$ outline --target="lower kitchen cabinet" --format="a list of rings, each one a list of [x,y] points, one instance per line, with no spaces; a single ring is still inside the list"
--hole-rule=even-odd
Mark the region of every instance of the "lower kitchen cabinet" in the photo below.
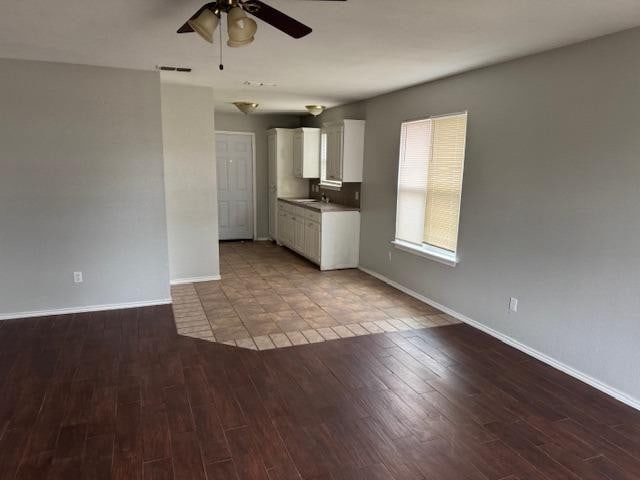
[[[314,262],[319,264],[321,259],[320,251],[321,235],[321,228],[320,223],[309,220],[305,220],[304,243],[304,252],[307,257]]]
[[[278,201],[278,244],[286,246],[320,266],[321,270],[353,268],[358,267],[359,255],[360,212],[355,211],[335,211],[323,212],[294,205],[283,201]]]
[[[305,245],[305,218],[300,216],[292,216],[292,222],[294,227],[293,232],[293,246],[294,250],[303,253],[307,253],[304,251]]]

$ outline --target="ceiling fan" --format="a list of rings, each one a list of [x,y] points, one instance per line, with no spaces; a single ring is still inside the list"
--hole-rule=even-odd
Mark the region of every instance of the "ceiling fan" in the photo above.
[[[259,0],[218,0],[201,6],[177,31],[178,34],[196,32],[208,42],[213,43],[213,36],[223,13],[227,13],[228,37],[227,45],[231,47],[240,47],[253,42],[257,26],[256,22],[245,14],[248,13],[278,29],[296,39],[301,38],[312,32],[311,28]],[[347,1],[345,0],[327,0],[331,1]]]

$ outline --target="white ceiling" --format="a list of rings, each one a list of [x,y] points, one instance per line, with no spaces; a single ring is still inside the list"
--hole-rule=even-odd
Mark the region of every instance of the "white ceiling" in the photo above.
[[[218,71],[218,45],[210,45],[194,34],[176,35],[175,30],[206,0],[2,0],[0,23],[0,57],[41,60],[142,69],[151,69],[162,64],[191,66],[194,70],[191,74],[163,73],[163,81],[214,86],[217,108],[229,109],[228,101],[241,100],[258,101],[262,111],[302,112],[305,104],[318,103],[331,106],[375,95],[477,67],[575,42],[640,25],[640,0],[350,0],[343,2],[297,0],[264,0],[269,4],[311,26],[314,33],[297,41],[258,20],[256,40],[251,46],[235,49],[224,47],[225,71]],[[277,87],[254,88],[242,85],[247,80],[277,83]]]

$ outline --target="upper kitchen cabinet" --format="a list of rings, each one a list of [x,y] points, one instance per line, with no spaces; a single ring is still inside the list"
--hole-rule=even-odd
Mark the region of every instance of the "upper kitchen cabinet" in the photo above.
[[[324,124],[322,131],[325,136],[326,160],[326,180],[346,182],[363,182],[363,169],[365,124],[365,120],[343,120],[338,122]]]
[[[295,177],[302,178],[320,178],[320,129],[314,128],[299,128],[293,131],[293,173]]]

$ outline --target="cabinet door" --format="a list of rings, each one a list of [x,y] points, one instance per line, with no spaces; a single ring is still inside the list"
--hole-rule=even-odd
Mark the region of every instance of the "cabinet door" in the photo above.
[[[294,218],[290,215],[292,214],[287,214],[287,245],[291,247],[295,246],[294,245],[294,229],[295,227],[294,222]]]
[[[300,252],[304,252],[305,242],[305,231],[304,218],[297,216],[293,218],[294,229],[293,248]]]
[[[305,224],[305,255],[312,260],[318,263],[320,262],[320,224],[311,220],[307,220]]]
[[[305,236],[304,255],[309,258],[313,259],[313,222],[306,220],[305,223]]]
[[[293,248],[294,244],[294,220],[291,214],[287,212],[285,220],[285,239],[286,243],[284,244],[289,247]]]
[[[293,137],[293,175],[299,178],[303,178],[304,147],[304,135],[300,132],[296,132]]]
[[[342,179],[342,144],[343,132],[342,127],[334,126],[327,131],[327,169],[326,173],[327,179],[339,181]]]
[[[281,202],[278,202],[277,225],[278,238],[276,239],[278,244],[286,244],[286,224],[287,214],[283,205]]]
[[[314,223],[314,246],[313,255],[319,264],[321,260],[322,250],[322,245],[321,241],[322,237],[321,230],[321,223]]]
[[[336,152],[335,156],[336,160],[335,165],[335,175],[337,180],[342,181],[343,177],[343,160],[344,162],[343,153],[343,145],[344,131],[343,127],[336,127],[336,138],[335,142],[336,146]]]
[[[278,212],[277,222],[277,226],[279,237],[277,240],[278,243],[284,244],[286,216],[286,213],[280,208]]]
[[[329,127],[326,131],[326,178],[330,180],[335,180],[335,155],[336,151],[335,146],[336,137],[335,136],[335,127]]]
[[[275,133],[270,133],[267,138],[268,138],[268,186],[269,208],[269,235],[272,240],[278,240],[278,235],[277,231],[278,225],[278,216],[277,185],[277,141]]]

